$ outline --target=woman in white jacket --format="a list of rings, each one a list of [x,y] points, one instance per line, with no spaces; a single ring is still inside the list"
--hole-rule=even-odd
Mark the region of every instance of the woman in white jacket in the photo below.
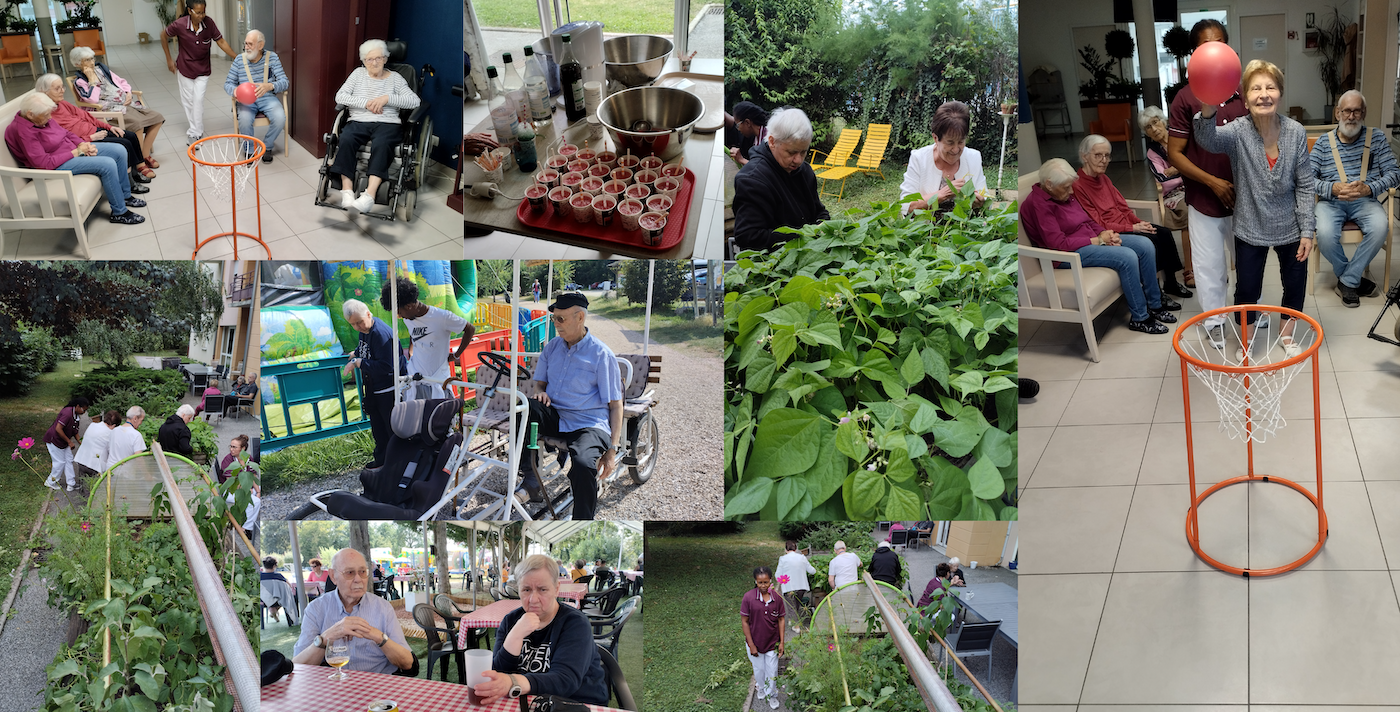
[[[121,426],[123,421],[120,412],[116,410],[108,410],[100,420],[95,418],[87,430],[74,458],[74,462],[81,473],[90,476],[97,476],[110,464],[107,457],[112,431]]]
[[[780,592],[787,600],[790,607],[795,611],[799,596],[804,597],[810,589],[808,574],[815,574],[816,570],[805,556],[798,551],[798,546],[795,541],[789,540],[785,543],[786,553],[779,560],[774,577]]]
[[[965,146],[970,130],[970,115],[967,105],[958,101],[949,101],[941,105],[935,113],[931,128],[935,140],[932,145],[917,149],[911,153],[907,171],[900,187],[901,198],[918,193],[920,198],[905,206],[905,211],[946,207],[953,202],[955,189],[960,189],[970,181],[976,192],[975,204],[980,205],[985,199],[986,183],[979,151]]]

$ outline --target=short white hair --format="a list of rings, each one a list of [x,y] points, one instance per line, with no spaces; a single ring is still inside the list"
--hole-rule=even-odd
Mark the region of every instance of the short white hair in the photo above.
[[[51,113],[56,107],[56,103],[44,93],[36,92],[27,95],[22,99],[21,106],[21,113],[30,118]]]
[[[95,54],[93,50],[85,46],[76,46],[69,52],[69,59],[74,67],[81,65],[83,61],[91,58],[95,58]]]
[[[960,557],[953,557],[949,559],[948,564],[953,568],[957,568],[960,564]]]
[[[1164,125],[1167,124],[1167,117],[1161,108],[1156,106],[1147,106],[1139,115],[1138,124],[1139,122],[1139,128],[1145,130],[1154,119],[1162,121]]]
[[[358,317],[360,315],[369,313],[369,308],[364,302],[354,299],[349,299],[344,302],[342,309],[343,315],[347,320]]]
[[[129,419],[143,418],[146,414],[142,407],[133,405],[127,411],[125,416]]]
[[[1063,158],[1053,158],[1046,161],[1038,171],[1038,182],[1046,188],[1059,187],[1072,183],[1077,178],[1077,174],[1073,167]]]
[[[1079,156],[1082,162],[1098,144],[1109,144],[1109,142],[1104,136],[1096,134],[1089,134],[1079,143]]]
[[[265,44],[266,40],[264,33],[262,31],[255,29],[250,29],[245,36],[245,41],[251,36],[256,35],[257,39],[261,42]]]
[[[387,60],[389,53],[386,42],[379,39],[372,39],[366,41],[359,46],[359,58],[363,61],[371,49],[379,49]]]
[[[1342,100],[1351,96],[1355,96],[1360,101],[1363,111],[1367,110],[1367,105],[1365,97],[1359,90],[1352,89],[1345,92],[1338,97],[1336,102],[1338,106],[1342,103]]]
[[[35,82],[35,90],[41,93],[47,94],[54,84],[62,84],[62,80],[57,74],[51,73],[46,73],[38,77]]]
[[[187,416],[192,418],[195,415],[195,411],[194,407],[188,404],[183,404],[176,410],[176,415],[183,418]]]
[[[771,113],[767,127],[769,136],[779,143],[801,143],[810,144],[813,138],[813,131],[811,123],[807,115],[802,110],[793,108],[781,108]]]

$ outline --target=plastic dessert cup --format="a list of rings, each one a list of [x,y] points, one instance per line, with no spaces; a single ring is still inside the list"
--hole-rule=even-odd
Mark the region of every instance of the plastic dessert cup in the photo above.
[[[652,212],[667,215],[673,204],[673,200],[663,195],[654,195],[645,202],[649,212]]]
[[[531,212],[540,213],[544,212],[546,205],[546,196],[549,190],[545,185],[536,183],[525,190],[525,197],[529,204]]]
[[[604,183],[602,189],[602,193],[621,199],[627,187],[623,181],[611,180]]]
[[[573,195],[573,190],[568,187],[561,186],[550,190],[548,193],[548,198],[554,209],[554,214],[558,217],[569,217],[572,213],[572,209],[570,201]]]
[[[551,155],[546,161],[545,164],[547,168],[562,173],[567,171],[565,170],[570,158],[559,154]]]
[[[680,181],[673,177],[662,177],[657,179],[653,185],[654,190],[657,194],[664,195],[670,198],[674,201],[680,186]]]
[[[577,152],[575,156],[577,160],[583,160],[591,165],[596,159],[597,152],[591,149],[586,148]]]
[[[626,198],[635,199],[644,203],[646,199],[651,196],[651,190],[648,186],[640,184],[628,186],[625,192]]]
[[[545,169],[535,173],[535,180],[537,184],[545,186],[548,190],[560,186],[561,175],[557,170]]]
[[[605,194],[596,196],[593,200],[592,205],[594,212],[594,220],[599,226],[606,227],[612,224],[615,218],[617,203],[616,197]]]
[[[617,155],[610,151],[603,151],[598,153],[595,159],[595,164],[600,164],[608,166],[610,169],[616,167]]]
[[[656,212],[649,212],[642,215],[639,219],[639,225],[642,231],[643,242],[646,246],[653,247],[660,246],[662,237],[667,220],[667,216]]]
[[[617,209],[621,227],[627,231],[634,231],[639,229],[639,219],[645,211],[645,207],[641,201],[633,199],[626,199],[620,203]]]
[[[617,157],[617,166],[622,167],[631,168],[635,169],[639,165],[641,161],[640,157],[632,154],[624,154]]]
[[[597,196],[601,191],[605,181],[601,178],[595,177],[590,177],[583,180],[580,185],[581,191],[592,196]]]
[[[637,172],[634,176],[634,182],[638,184],[645,184],[655,192],[654,182],[660,177],[657,172],[644,169]]]
[[[588,175],[604,178],[606,180],[610,177],[611,169],[606,164],[594,163],[589,168]]]
[[[664,165],[664,161],[660,158],[656,156],[648,156],[640,160],[640,166],[644,169],[654,171],[658,171]]]
[[[566,173],[561,177],[561,185],[569,188],[575,191],[585,178],[585,174],[574,172]]]
[[[573,216],[576,221],[580,223],[587,223],[593,219],[593,210],[592,203],[593,197],[585,193],[577,193],[570,200],[570,204],[573,209]]]
[[[677,164],[665,164],[659,171],[662,176],[673,177],[679,179],[684,176],[685,172],[683,165]]]
[[[611,171],[611,179],[623,181],[625,183],[631,183],[634,176],[634,171],[629,168],[623,167],[619,167]]]
[[[569,172],[587,173],[590,163],[576,159],[570,161],[567,167]]]

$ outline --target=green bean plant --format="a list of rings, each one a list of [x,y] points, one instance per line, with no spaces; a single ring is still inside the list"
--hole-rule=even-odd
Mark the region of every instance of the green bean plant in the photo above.
[[[769,255],[745,251],[725,278],[725,517],[797,520],[1016,520],[1016,379],[1016,205],[975,209],[969,185],[946,213],[901,215],[901,204],[881,202],[800,230],[782,229],[795,235]]]

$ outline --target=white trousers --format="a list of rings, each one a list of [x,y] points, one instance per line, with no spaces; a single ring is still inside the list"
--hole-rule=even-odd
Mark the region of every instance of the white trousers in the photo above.
[[[73,463],[74,453],[71,449],[61,447],[46,443],[52,462],[51,473],[45,484],[61,484],[65,473],[68,486],[76,486],[76,476]]]
[[[1196,295],[1203,311],[1209,311],[1227,306],[1228,269],[1227,254],[1233,251],[1233,216],[1218,218],[1205,215],[1188,206],[1188,221],[1191,237],[1192,267],[1196,283]],[[1205,321],[1205,326],[1209,327],[1224,323],[1225,317],[1211,317]]]
[[[187,130],[187,136],[194,138],[202,137],[204,131],[203,117],[204,111],[204,99],[209,76],[203,76],[193,79],[188,78],[177,72],[181,101],[189,126]]]
[[[772,697],[776,693],[775,682],[778,666],[778,653],[776,649],[765,653],[748,656],[754,671],[754,675],[758,688],[758,698]]]

